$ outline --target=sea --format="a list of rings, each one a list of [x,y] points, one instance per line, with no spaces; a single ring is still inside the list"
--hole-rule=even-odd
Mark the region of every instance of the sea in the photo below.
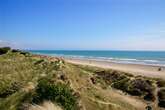
[[[65,50],[27,50],[30,52],[36,54],[46,55],[51,56],[55,56],[67,58],[88,59],[99,61],[113,62],[118,63],[135,64],[150,65],[161,66],[165,66],[165,51],[119,51],[105,50],[107,51],[99,50]]]

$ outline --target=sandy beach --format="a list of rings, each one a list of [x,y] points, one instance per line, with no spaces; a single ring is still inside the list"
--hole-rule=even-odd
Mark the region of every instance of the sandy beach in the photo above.
[[[99,67],[104,68],[112,69],[121,71],[130,73],[134,75],[140,75],[148,77],[157,78],[165,79],[165,67],[161,67],[161,70],[162,71],[158,71],[158,70],[160,67],[160,66],[145,65],[135,64],[127,64],[117,63],[106,61],[99,61],[88,59],[69,58],[65,58],[66,61],[72,63],[86,65]]]

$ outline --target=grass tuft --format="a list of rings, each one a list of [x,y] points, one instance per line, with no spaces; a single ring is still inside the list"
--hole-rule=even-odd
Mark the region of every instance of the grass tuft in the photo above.
[[[36,90],[36,94],[33,99],[34,104],[35,103],[39,103],[44,101],[45,100],[49,100],[53,102],[55,102],[59,104],[64,107],[65,110],[76,110],[77,106],[77,103],[76,98],[73,94],[73,91],[66,85],[59,83],[56,84],[50,81],[49,78],[43,78],[41,79],[40,79]]]

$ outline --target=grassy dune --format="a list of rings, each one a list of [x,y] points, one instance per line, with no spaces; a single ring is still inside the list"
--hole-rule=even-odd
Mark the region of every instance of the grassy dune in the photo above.
[[[73,109],[72,110],[76,109],[77,104],[76,102],[76,98],[73,94],[73,93],[72,89],[68,86],[67,87],[67,83],[63,81],[59,78],[61,74],[62,74],[61,69],[63,65],[62,61],[59,59],[54,59],[53,61],[35,56],[32,56],[29,54],[26,55],[19,52],[13,52],[9,51],[9,52],[0,56],[0,110],[16,110],[20,109],[21,110],[28,109],[29,105],[35,103],[35,104],[39,104],[46,100],[50,100],[57,103],[58,104],[64,109],[69,110]]]
[[[105,70],[101,68],[85,66],[68,63],[62,60],[62,59],[30,54],[25,52],[14,50],[4,48],[2,52],[0,48],[0,110],[65,110],[144,110],[147,105],[151,106],[155,110],[164,110],[165,94],[165,81],[160,79],[152,79],[140,76],[139,77],[135,77],[129,74],[117,71],[109,70]]]

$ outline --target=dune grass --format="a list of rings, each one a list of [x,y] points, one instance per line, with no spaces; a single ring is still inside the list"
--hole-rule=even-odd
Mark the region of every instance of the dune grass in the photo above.
[[[62,108],[56,104],[51,102],[52,101],[44,101],[42,105],[38,105],[36,104],[30,105],[29,109],[27,110],[62,110]]]
[[[23,52],[18,50],[12,50],[8,49],[5,53],[0,55],[0,110],[46,110],[57,107],[60,110],[111,110],[130,110],[144,110],[147,102],[155,103],[156,98],[158,100],[157,105],[164,108],[164,80],[160,79],[152,79],[140,76],[134,76],[130,74],[118,71],[110,70],[106,70],[101,68],[86,66],[71,64],[66,62],[61,59],[57,58],[51,58],[44,56],[37,55],[33,55],[27,52]],[[123,93],[117,93],[115,89],[123,91]],[[161,110],[158,106],[155,110]],[[139,98],[131,97],[135,96]]]
[[[76,107],[76,99],[72,94],[73,91],[71,91],[69,86],[65,86],[64,84],[58,84],[57,86],[55,78],[55,76],[59,73],[61,64],[60,64],[58,60],[56,61],[48,61],[50,60],[34,57],[32,55],[28,55],[18,51],[10,51],[0,56],[0,110],[16,110],[20,109],[21,110],[25,109],[27,105],[31,103],[35,103],[36,99],[38,98],[37,104],[42,103],[42,101],[47,100],[51,100],[60,104],[64,110],[73,110],[73,106],[70,105],[75,105]],[[43,78],[48,78],[52,79],[53,83],[51,86],[47,83],[40,83],[40,79],[42,79]],[[54,93],[57,95],[49,94],[52,95],[52,100],[45,96],[46,92],[48,96],[49,92]],[[47,90],[44,95],[41,89],[43,89]],[[55,81],[53,81],[53,77],[54,79]]]
[[[144,77],[145,76],[136,76],[132,75],[129,73],[122,72],[109,69],[106,69],[95,67],[80,65],[74,65],[73,63],[74,66],[82,69],[92,73],[93,75],[92,80],[94,80],[96,84],[98,83],[102,85],[101,87],[105,88],[106,87],[111,87],[122,91],[123,92],[132,96],[137,96],[148,103],[152,103],[160,107],[164,107],[165,108],[164,104],[165,98],[164,90],[165,86],[165,80],[161,79]],[[159,90],[160,88],[160,91],[156,91]],[[156,109],[158,109],[157,107]]]

